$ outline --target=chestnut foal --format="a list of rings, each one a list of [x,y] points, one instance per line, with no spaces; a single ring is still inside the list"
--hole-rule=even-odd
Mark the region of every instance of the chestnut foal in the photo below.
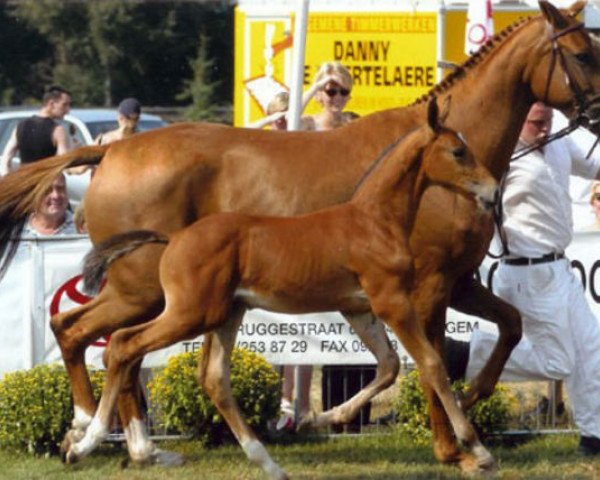
[[[110,238],[88,256],[85,273],[88,279],[101,277],[98,273],[114,260],[147,243],[168,243],[160,262],[160,280],[166,299],[164,311],[150,322],[118,330],[113,335],[109,346],[106,384],[96,413],[83,438],[66,452],[66,461],[71,464],[91,452],[107,435],[114,406],[128,371],[142,355],[210,331],[200,368],[200,381],[230,427],[250,460],[256,462],[271,479],[284,479],[288,476],[272,459],[242,416],[232,395],[230,380],[230,356],[245,309],[257,307],[288,313],[300,313],[339,310],[348,316],[361,315],[371,310],[392,328],[440,398],[458,439],[474,455],[482,469],[488,470],[495,461],[482,444],[451,393],[444,364],[418,323],[410,297],[413,275],[413,260],[408,241],[420,197],[429,184],[441,185],[463,195],[481,208],[489,208],[494,200],[497,184],[485,168],[477,163],[459,135],[441,126],[435,97],[428,103],[428,124],[409,133],[379,159],[374,169],[363,178],[349,202],[300,217],[270,217],[223,213],[206,217],[168,237],[153,231],[135,231]],[[448,114],[447,101],[442,118]]]

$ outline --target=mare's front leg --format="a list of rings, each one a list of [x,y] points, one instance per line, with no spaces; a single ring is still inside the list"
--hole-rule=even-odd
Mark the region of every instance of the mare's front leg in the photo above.
[[[239,308],[234,308],[225,324],[204,337],[203,354],[198,373],[199,382],[207,393],[225,420],[249,459],[256,464],[273,480],[287,480],[288,476],[270,456],[265,448],[243,417],[235,400],[231,389],[230,372],[231,355],[245,309]]]
[[[520,313],[517,309],[495,295],[475,279],[471,273],[458,280],[453,288],[450,306],[466,314],[477,316],[495,323],[499,330],[499,336],[496,346],[484,367],[470,383],[470,387],[465,397],[463,405],[466,410],[480,399],[489,397],[492,393],[506,363],[513,349],[520,341],[522,334],[522,325]]]
[[[345,402],[327,411],[306,417],[301,420],[298,428],[302,429],[306,427],[321,427],[333,424],[342,424],[350,422],[371,399],[380,392],[392,385],[398,374],[400,366],[398,356],[390,343],[383,323],[370,312],[365,314],[343,314],[363,342],[376,358],[377,364],[376,377],[359,392]]]
[[[464,469],[468,468],[472,471],[481,471],[486,472],[492,470],[495,465],[494,459],[481,443],[474,430],[456,401],[451,391],[443,361],[428,340],[422,327],[418,321],[410,299],[406,291],[405,282],[394,276],[386,276],[382,273],[377,279],[373,278],[368,283],[361,280],[369,296],[374,313],[384,320],[392,329],[416,363],[422,375],[435,391],[449,419],[458,440],[475,458],[475,465],[460,464]]]

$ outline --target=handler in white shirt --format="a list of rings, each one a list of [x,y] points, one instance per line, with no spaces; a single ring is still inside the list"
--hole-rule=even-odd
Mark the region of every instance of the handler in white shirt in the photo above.
[[[508,243],[509,254],[502,259],[494,277],[494,292],[520,310],[523,321],[523,338],[513,351],[500,378],[506,381],[564,379],[573,411],[575,422],[581,431],[580,450],[585,455],[600,455],[600,326],[586,300],[580,280],[574,274],[564,252],[571,241],[573,232],[569,180],[570,173],[587,178],[600,178],[600,162],[597,158],[586,161],[584,152],[568,137],[563,137],[512,162],[504,184],[502,197],[504,214],[502,226]],[[530,111],[521,132],[519,147],[532,144],[548,135],[552,122],[552,110],[541,103],[535,103]],[[482,368],[496,343],[497,336],[476,330],[471,339],[466,375],[469,380]]]

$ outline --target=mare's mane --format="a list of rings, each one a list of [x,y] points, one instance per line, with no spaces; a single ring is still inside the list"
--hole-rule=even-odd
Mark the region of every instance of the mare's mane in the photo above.
[[[534,20],[543,18],[539,14],[538,16],[521,18],[517,20],[492,37],[475,53],[470,56],[460,65],[439,82],[427,93],[418,98],[412,105],[420,104],[428,100],[434,96],[446,91],[460,79],[464,77],[470,70],[497,49],[497,47],[503,44],[505,39],[509,37],[516,29],[519,29]]]

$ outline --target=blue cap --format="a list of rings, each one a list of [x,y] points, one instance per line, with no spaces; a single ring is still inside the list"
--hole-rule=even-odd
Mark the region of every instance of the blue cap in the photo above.
[[[137,99],[133,98],[127,98],[122,100],[118,108],[118,112],[127,117],[134,115],[140,116],[141,110],[141,104]]]

